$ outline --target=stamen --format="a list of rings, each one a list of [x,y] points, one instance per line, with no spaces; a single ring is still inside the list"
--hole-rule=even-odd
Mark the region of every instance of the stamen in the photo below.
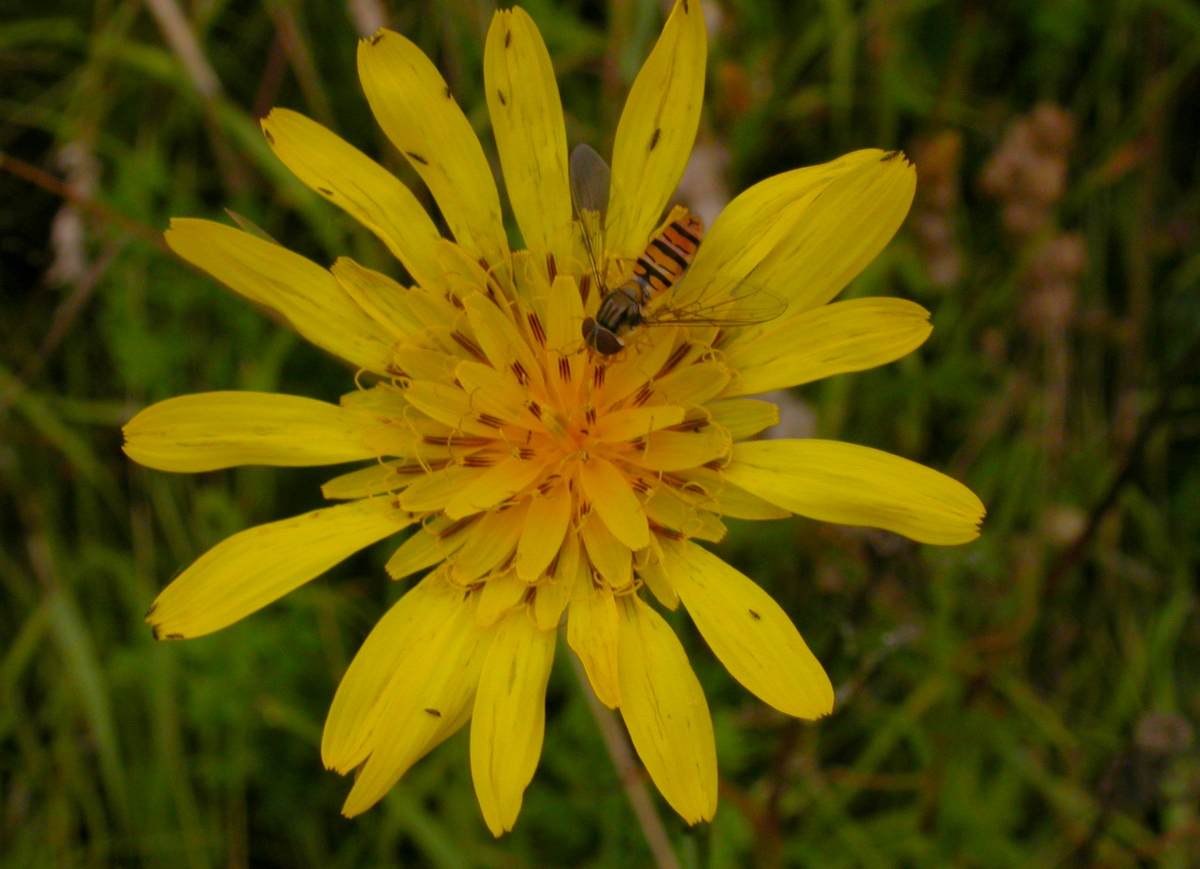
[[[489,414],[481,413],[476,416],[477,421],[483,424],[497,429],[502,428],[504,424],[504,420],[500,419]]]
[[[486,468],[494,466],[497,463],[498,457],[487,454],[474,454],[466,456],[461,459],[462,466],[473,468]]]
[[[491,444],[493,439],[479,436],[444,436],[424,435],[421,440],[427,444],[437,446],[447,446],[477,448]]]
[[[663,377],[674,369],[686,356],[692,347],[691,343],[685,341],[674,350],[661,369],[655,376],[656,378]]]
[[[686,420],[676,425],[667,427],[665,430],[669,431],[684,432],[694,432],[699,431],[706,427],[709,423],[708,417],[700,417],[692,420]]]
[[[665,527],[652,520],[647,519],[650,528],[654,533],[672,540],[679,540],[683,539],[685,535],[680,532]]]
[[[450,332],[452,339],[480,362],[487,364],[489,360],[477,344],[457,330]]]
[[[532,333],[539,345],[544,348],[546,343],[546,335],[542,324],[536,312],[527,312],[527,319]]]

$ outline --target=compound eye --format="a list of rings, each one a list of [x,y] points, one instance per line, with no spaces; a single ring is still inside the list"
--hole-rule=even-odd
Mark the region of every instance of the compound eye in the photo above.
[[[597,325],[594,318],[588,317],[583,320],[581,331],[583,339],[592,347],[595,342],[594,336],[597,330]]]
[[[608,356],[614,355],[622,350],[624,346],[624,342],[612,332],[599,326],[592,335],[593,345],[594,349],[603,355]]]

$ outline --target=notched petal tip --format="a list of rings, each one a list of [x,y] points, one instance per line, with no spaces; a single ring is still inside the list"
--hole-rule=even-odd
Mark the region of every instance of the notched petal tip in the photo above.
[[[380,41],[393,32],[386,28],[379,28],[373,35],[360,38],[359,42],[360,50],[365,44],[367,47],[378,45]]]

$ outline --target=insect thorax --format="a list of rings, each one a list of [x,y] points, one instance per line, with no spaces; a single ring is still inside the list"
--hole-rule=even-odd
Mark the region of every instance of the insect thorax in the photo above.
[[[602,301],[596,316],[596,321],[604,328],[615,334],[621,329],[636,327],[642,323],[642,306],[647,296],[646,289],[642,286],[638,279],[634,278],[609,293]]]

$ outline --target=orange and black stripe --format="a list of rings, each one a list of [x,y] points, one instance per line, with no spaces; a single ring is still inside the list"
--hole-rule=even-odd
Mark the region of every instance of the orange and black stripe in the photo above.
[[[650,241],[644,253],[638,257],[633,269],[635,281],[643,287],[643,303],[654,295],[670,287],[679,279],[694,257],[704,233],[703,221],[690,211],[686,216],[671,223]]]

